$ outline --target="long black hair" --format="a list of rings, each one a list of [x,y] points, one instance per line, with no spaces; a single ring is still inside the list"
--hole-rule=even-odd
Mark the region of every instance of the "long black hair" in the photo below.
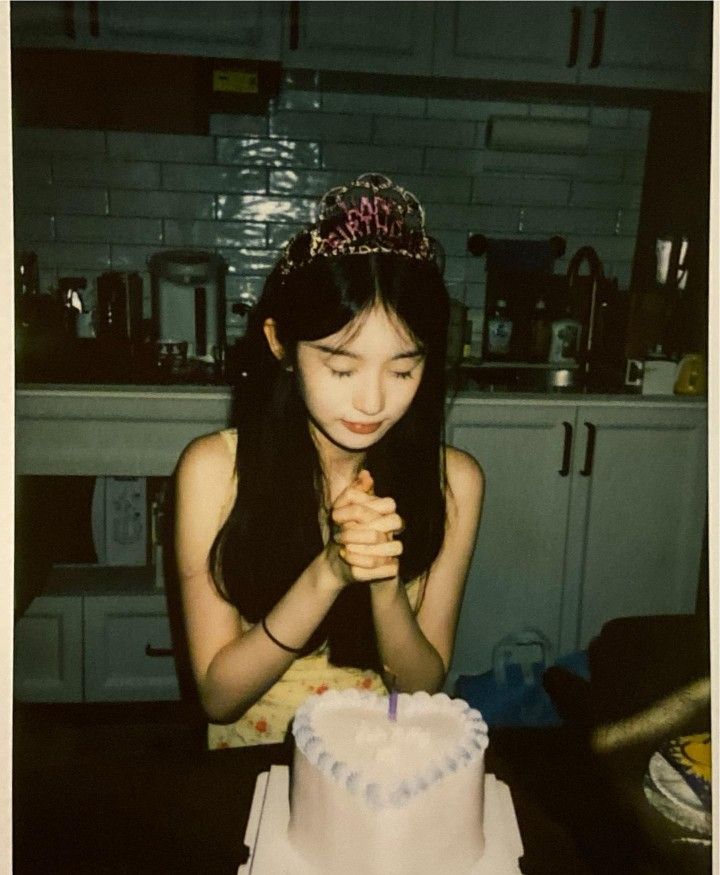
[[[426,355],[419,387],[407,412],[379,441],[367,450],[364,465],[374,477],[376,495],[393,497],[405,525],[399,575],[406,584],[428,569],[442,546],[445,527],[444,446],[445,363],[449,308],[448,294],[436,264],[393,254],[373,253],[318,258],[285,276],[277,269],[268,276],[261,298],[250,317],[245,337],[242,371],[238,378],[231,424],[237,429],[237,498],[227,521],[216,538],[210,558],[218,590],[250,623],[261,620],[324,547],[319,520],[323,478],[319,457],[309,429],[308,413],[298,387],[295,355],[298,342],[317,340],[334,334],[378,304],[397,320]],[[346,586],[309,643],[308,652],[328,640],[332,663],[380,670],[367,583]],[[272,318],[288,359],[280,363],[270,351],[262,326],[267,318]]]

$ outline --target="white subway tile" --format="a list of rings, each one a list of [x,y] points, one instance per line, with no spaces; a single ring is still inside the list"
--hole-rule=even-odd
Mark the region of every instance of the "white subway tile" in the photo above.
[[[485,283],[477,282],[467,282],[465,289],[465,303],[467,307],[479,310],[484,314],[484,310],[486,297],[486,287]],[[483,316],[479,320],[473,319],[473,335],[482,334]],[[476,331],[476,321],[479,322],[480,328]]]
[[[262,278],[237,275],[238,274],[231,274],[226,277],[225,284],[225,293],[228,300],[236,301],[248,297],[258,299],[262,291],[263,282],[258,283],[258,279]]]
[[[420,175],[397,173],[394,178],[395,182],[410,191],[424,204],[439,203],[469,203],[472,184],[472,178],[468,175],[443,176],[433,175]]]
[[[631,237],[610,236],[587,234],[582,236],[574,235],[569,235],[567,239],[567,250],[566,257],[568,261],[581,246],[590,245],[597,251],[599,257],[602,262],[629,261],[633,260],[635,245],[635,239]]]
[[[222,195],[217,197],[217,218],[223,220],[254,222],[276,222],[305,223],[313,220],[316,212],[316,202],[311,199],[248,195]]]
[[[21,186],[33,185],[38,187],[51,184],[53,179],[51,162],[50,158],[33,157],[15,154],[12,167],[13,185],[17,188]]]
[[[222,248],[219,252],[227,262],[229,274],[236,274],[244,276],[266,276],[276,263],[278,254],[267,250],[257,250],[241,248],[235,249]]]
[[[427,115],[431,118],[479,120],[484,120],[493,115],[529,115],[529,104],[520,102],[476,100],[433,98],[428,98],[427,105]]]
[[[475,140],[475,123],[468,121],[450,121],[434,119],[409,119],[387,118],[377,125],[373,140],[377,144],[402,145],[408,143],[427,146],[460,148],[472,146]]]
[[[218,137],[217,142],[217,164],[239,164],[247,166],[276,167],[318,167],[320,159],[320,146],[318,142],[306,142],[281,139],[246,138],[230,138]]]
[[[111,157],[170,162],[197,162],[202,163],[212,161],[214,150],[214,138],[209,136],[123,132],[107,132],[108,153]]]
[[[283,194],[319,198],[328,190],[338,184],[338,174],[333,171],[308,170],[285,168],[270,171],[269,180],[269,191],[273,194]]]
[[[548,103],[530,104],[529,110],[532,117],[555,119],[572,120],[587,120],[590,114],[590,108],[587,106],[557,104],[553,102]]]
[[[75,154],[80,155],[103,155],[105,151],[105,133],[97,130],[85,130],[15,127],[13,131],[13,150],[19,156],[41,155],[43,156]]]
[[[148,246],[129,244],[111,244],[111,266],[113,270],[133,272],[142,272],[147,270],[147,265],[150,257],[163,248],[159,245],[155,246]]]
[[[574,233],[613,234],[616,223],[616,209],[575,209],[564,207],[532,207],[526,208],[524,216],[524,228],[526,233],[531,234],[539,233],[548,235],[557,234],[564,236]]]
[[[22,213],[16,210],[14,218],[14,226],[15,248],[33,248],[29,244],[35,241],[51,242],[54,238],[54,217],[49,215]]]
[[[52,159],[53,176],[56,182],[61,182],[86,185],[101,184],[117,187],[142,189],[159,187],[160,171],[157,163],[135,161],[113,160],[100,157],[56,157]]]
[[[89,244],[70,242],[63,243],[47,243],[35,245],[34,250],[38,257],[38,264],[42,270],[56,269],[63,275],[72,275],[70,271],[95,270],[101,271],[110,268],[110,248],[108,244]]]
[[[59,185],[54,185],[49,187],[39,187],[25,188],[21,191],[17,191],[14,203],[16,212],[40,212],[91,215],[106,215],[108,211],[108,197],[106,189],[79,188]]]
[[[488,170],[504,170],[522,173],[558,174],[566,176],[574,175],[581,163],[581,156],[538,153],[487,151],[481,153],[481,168]]]
[[[294,90],[286,87],[282,87],[278,98],[273,101],[273,111],[316,111],[320,109],[321,105],[321,95],[319,91],[315,90]]]
[[[517,229],[520,208],[511,206],[477,205],[470,206],[460,205],[443,205],[433,205],[432,210],[428,210],[427,218],[428,226],[432,228],[449,228],[482,233],[491,232],[511,232]]]
[[[277,252],[296,234],[306,226],[300,224],[267,224],[267,247],[271,250]]]
[[[242,114],[211,114],[209,122],[209,133],[214,136],[220,135],[225,136],[247,135],[264,136],[268,135],[268,127],[267,116],[262,116]]]
[[[418,147],[401,148],[358,144],[350,144],[328,143],[323,146],[323,168],[339,171],[344,181],[346,177],[358,172],[394,173],[396,171],[421,171],[423,150]]]
[[[58,240],[67,241],[117,243],[139,243],[149,245],[162,242],[161,220],[136,218],[72,216],[56,216],[56,235]]]
[[[174,217],[183,218],[210,219],[214,217],[215,201],[213,194],[209,193],[158,191],[142,191],[112,190],[110,194],[111,214],[117,216],[130,216],[168,218]]]
[[[589,181],[619,181],[622,177],[622,161],[618,160],[618,156],[613,154],[591,155],[580,156],[574,174],[575,179]]]
[[[591,112],[590,120],[593,125],[608,127],[623,127],[627,126],[629,117],[629,108],[623,107],[593,106]]]
[[[264,248],[266,239],[266,226],[262,224],[254,224],[238,222],[176,220],[168,219],[164,223],[164,238],[165,244],[179,247],[196,246],[215,248],[228,247],[241,247]]]
[[[162,187],[167,190],[204,191],[219,193],[232,192],[264,193],[266,189],[266,170],[258,167],[244,168],[233,166],[203,165],[197,164],[162,164]]]
[[[590,154],[612,153],[632,151],[645,151],[647,143],[647,129],[639,127],[615,128],[610,128],[591,126],[588,149]]]
[[[635,208],[639,208],[642,192],[642,186],[638,184],[622,183],[586,182],[574,181],[571,202],[572,206],[609,206]]]
[[[322,108],[324,112],[343,113],[360,113],[386,116],[423,118],[425,111],[425,98],[419,97],[412,97],[384,94],[368,94],[333,92],[324,92],[322,98]],[[381,119],[378,124],[385,123]]]
[[[428,229],[431,234],[437,238],[443,248],[446,256],[460,256],[467,253],[467,231],[457,231],[445,228],[440,230],[435,233],[432,224],[428,220]]]
[[[329,142],[347,142],[370,143],[372,131],[372,117],[368,115],[346,115],[323,113],[280,112],[270,118],[270,132],[272,136],[305,140]]]
[[[567,178],[533,177],[503,174],[485,174],[474,178],[473,203],[530,205],[539,204],[564,205],[568,203],[570,192],[570,183]]]
[[[435,174],[452,175],[471,175],[482,170],[484,151],[479,148],[467,149],[434,148],[430,147],[425,150],[424,170]]]
[[[624,165],[622,173],[622,178],[629,182],[641,182],[644,178],[645,173],[646,153],[644,152],[638,153],[635,152],[624,155]]]

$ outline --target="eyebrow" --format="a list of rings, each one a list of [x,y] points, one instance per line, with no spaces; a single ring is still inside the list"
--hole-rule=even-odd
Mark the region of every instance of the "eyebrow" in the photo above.
[[[357,360],[361,359],[361,356],[341,348],[335,348],[320,344],[310,344],[313,348],[331,355],[338,356],[342,356]],[[420,349],[415,349],[399,353],[392,357],[392,361],[424,357],[424,352]]]

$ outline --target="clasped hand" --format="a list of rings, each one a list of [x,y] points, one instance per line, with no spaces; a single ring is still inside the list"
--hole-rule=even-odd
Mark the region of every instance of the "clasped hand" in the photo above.
[[[391,497],[378,497],[374,495],[372,475],[364,469],[353,482],[338,496],[332,507],[333,536],[331,540],[340,559],[339,568],[344,583],[358,582],[371,582],[398,577],[399,557],[403,549],[402,542],[392,537],[403,530],[403,521],[397,513],[395,502]]]

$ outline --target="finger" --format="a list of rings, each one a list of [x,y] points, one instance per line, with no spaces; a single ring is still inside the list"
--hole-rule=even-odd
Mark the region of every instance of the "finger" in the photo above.
[[[353,568],[353,576],[356,581],[361,582],[369,582],[390,579],[397,577],[398,573],[398,564],[396,559],[392,563],[384,565],[374,569],[364,569],[356,567]]]
[[[356,482],[361,490],[369,494],[374,494],[374,480],[368,469],[363,469],[359,473]]]
[[[334,541],[339,544],[351,545],[364,544],[378,544],[388,541],[388,534],[364,527],[355,523],[347,523],[334,534]]]
[[[403,545],[401,541],[393,541],[392,540],[371,545],[363,544],[352,544],[342,548],[347,557],[347,561],[352,564],[354,558],[359,556],[368,557],[396,557],[402,554],[403,550]]]
[[[338,525],[342,525],[350,522],[366,524],[372,521],[384,518],[383,515],[365,505],[352,504],[344,507],[333,509],[331,516],[334,523]]]
[[[401,533],[404,529],[404,523],[401,517],[396,513],[376,517],[375,519],[366,521],[365,524],[368,528],[381,532],[397,534]]]
[[[354,503],[375,508],[381,513],[391,512],[395,510],[395,503],[393,499],[389,497],[381,498],[354,488],[350,488],[341,493],[333,504],[333,508],[340,508]]]

